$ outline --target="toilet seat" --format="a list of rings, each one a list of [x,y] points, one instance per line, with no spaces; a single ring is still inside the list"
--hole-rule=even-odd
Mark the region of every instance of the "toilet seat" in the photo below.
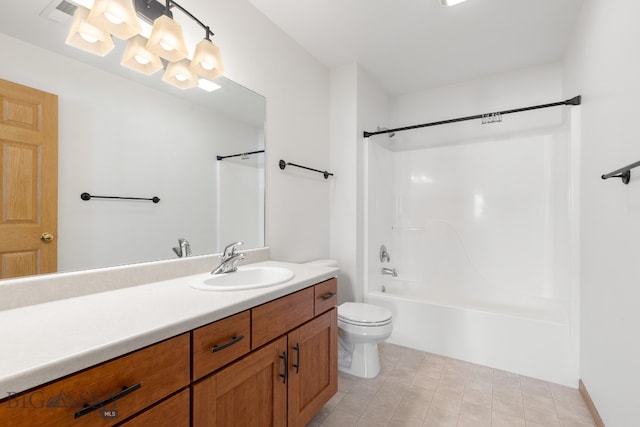
[[[384,308],[369,304],[363,303],[356,303],[348,302],[338,306],[338,319],[345,323],[357,326],[383,326],[391,323],[392,319],[392,315],[390,311]]]

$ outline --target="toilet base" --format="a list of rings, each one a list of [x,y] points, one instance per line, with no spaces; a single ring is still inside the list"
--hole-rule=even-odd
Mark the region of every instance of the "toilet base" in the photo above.
[[[339,356],[338,370],[357,377],[369,379],[374,378],[380,373],[380,367],[379,356],[377,343],[347,344],[340,338],[339,352],[345,352]]]

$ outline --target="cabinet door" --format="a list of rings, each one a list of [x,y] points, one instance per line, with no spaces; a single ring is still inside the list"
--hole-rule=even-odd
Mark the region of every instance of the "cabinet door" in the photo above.
[[[120,427],[146,427],[150,426],[157,427],[190,427],[190,397],[189,388],[184,390],[141,414],[120,425]]]
[[[334,308],[288,334],[289,360],[288,417],[288,427],[305,426],[337,391],[338,384],[337,363],[337,310]]]
[[[44,386],[10,397],[0,405],[0,426],[58,426],[89,427],[110,426],[133,415],[175,392],[189,385],[190,357],[189,358],[190,336],[186,333],[64,378]]]
[[[282,337],[223,369],[217,373],[193,385],[193,426],[246,427],[286,426],[286,379],[287,371],[286,338]]]

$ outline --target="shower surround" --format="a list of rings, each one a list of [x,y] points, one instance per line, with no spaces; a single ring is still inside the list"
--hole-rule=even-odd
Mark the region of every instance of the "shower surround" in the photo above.
[[[388,308],[393,314],[394,330],[389,342],[576,387],[578,379],[577,354],[577,293],[572,276],[574,229],[571,218],[574,211],[573,163],[575,135],[571,135],[570,113],[548,126],[437,144],[425,133],[394,140],[385,135],[372,136],[366,144],[366,260],[365,301]],[[379,261],[381,244],[386,244],[391,262]],[[397,268],[398,278],[380,274],[383,267]],[[420,139],[432,142],[420,145]]]

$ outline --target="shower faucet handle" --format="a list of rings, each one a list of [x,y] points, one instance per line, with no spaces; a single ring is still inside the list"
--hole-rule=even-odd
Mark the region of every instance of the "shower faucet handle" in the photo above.
[[[380,248],[380,255],[379,253],[380,262],[390,262],[390,258],[389,254],[385,245],[383,243]]]

